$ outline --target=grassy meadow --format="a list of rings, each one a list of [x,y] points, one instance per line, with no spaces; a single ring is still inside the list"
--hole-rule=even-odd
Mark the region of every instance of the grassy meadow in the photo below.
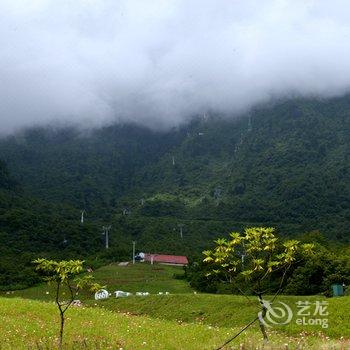
[[[112,296],[106,300],[95,301],[90,293],[78,296],[83,302],[83,307],[74,307],[67,312],[66,339],[66,349],[82,348],[121,349],[214,349],[256,317],[259,307],[254,297],[250,297],[250,302],[244,296],[224,295],[195,294],[183,279],[174,279],[174,274],[180,274],[183,269],[171,266],[139,264],[124,267],[114,264],[97,269],[94,273],[96,280],[107,287],[108,291],[120,290],[132,292],[143,291],[152,294],[146,297],[133,296],[126,298],[116,298]],[[288,349],[304,349],[350,349],[350,297],[324,299],[320,296],[301,297],[297,296],[280,296],[277,301],[282,301],[291,307],[294,313],[292,321],[286,325],[269,327],[270,344],[263,349]],[[58,314],[53,303],[53,290],[44,283],[33,288],[0,294],[0,349],[55,349],[58,326]],[[324,328],[320,325],[296,325],[297,301],[308,301],[312,304],[319,300],[328,302],[328,328]],[[256,323],[225,349],[238,349],[244,345],[244,349],[256,349],[263,343],[257,322]],[[155,295],[167,291],[170,295]]]
[[[164,265],[152,265],[139,263],[134,265],[120,266],[117,264],[111,264],[98,269],[93,273],[95,280],[112,292],[116,290],[121,290],[133,293],[140,291],[154,294],[160,292],[168,292],[172,294],[185,293],[192,293],[192,289],[190,288],[185,280],[174,278],[174,274],[182,274],[184,270],[180,267]],[[53,289],[49,286],[45,284],[40,284],[31,288],[9,292],[0,291],[0,296],[13,297],[19,297],[40,300],[44,300],[48,301],[53,300]],[[91,294],[84,294],[80,296],[81,301],[91,299]]]

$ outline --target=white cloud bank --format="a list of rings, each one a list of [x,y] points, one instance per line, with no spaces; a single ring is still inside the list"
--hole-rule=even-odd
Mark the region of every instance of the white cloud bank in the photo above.
[[[175,125],[195,114],[210,110],[234,114],[270,98],[297,95],[335,96],[350,90],[350,2],[345,0],[254,0],[75,0],[0,0],[0,132],[6,133],[25,126],[53,121],[67,121],[97,125],[116,119],[137,121],[154,127]]]

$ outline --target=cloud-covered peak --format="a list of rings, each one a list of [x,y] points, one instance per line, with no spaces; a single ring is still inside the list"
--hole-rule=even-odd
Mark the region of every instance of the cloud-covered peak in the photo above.
[[[19,127],[55,121],[97,125],[115,120],[132,120],[155,127],[175,125],[198,113],[210,110],[232,114],[238,113],[257,103],[291,95],[316,96],[334,96],[348,91],[350,83],[350,4],[346,1],[269,0],[245,1],[193,1],[79,0],[71,1],[37,0],[3,0],[0,4],[0,131],[5,134]]]

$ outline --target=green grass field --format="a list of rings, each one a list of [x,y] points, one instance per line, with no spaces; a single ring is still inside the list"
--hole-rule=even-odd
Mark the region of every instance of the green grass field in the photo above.
[[[148,264],[139,263],[134,265],[130,265],[123,267],[113,264],[99,269],[94,272],[95,278],[103,285],[107,285],[111,291],[118,290],[122,290],[134,293],[140,291],[152,293],[165,292],[167,291],[173,294],[178,293],[188,293],[192,291],[185,280],[177,279],[173,278],[174,274],[183,274],[184,272],[182,267],[163,265],[156,264],[152,265]]]
[[[69,310],[67,325],[67,348],[136,349],[214,349],[255,317],[258,311],[258,304],[253,296],[250,303],[243,296],[223,295],[195,294],[184,280],[173,278],[174,274],[181,274],[182,268],[158,265],[137,264],[133,266],[122,267],[115,265],[106,266],[94,272],[96,280],[106,285],[109,291],[122,290],[134,293],[138,291],[148,291],[152,295],[145,297],[133,296],[126,298],[111,297],[107,300],[94,301],[92,295],[84,294],[79,296],[85,307]],[[270,327],[269,332],[274,349],[287,349],[283,344],[289,344],[289,349],[297,348],[310,349],[349,349],[350,326],[350,297],[337,298],[282,296],[277,299],[287,304],[293,309],[294,317],[288,325]],[[53,303],[53,291],[46,284],[8,294],[4,293],[0,295],[12,298],[0,298],[1,325],[0,329],[1,349],[39,348],[54,348],[56,333],[58,329],[58,315]],[[310,302],[323,301],[328,302],[328,328],[323,328],[319,325],[296,325],[297,301],[301,300]],[[244,343],[253,350],[262,342],[257,322],[233,344],[233,348],[239,348],[240,343]],[[171,295],[155,295],[160,292],[170,291]],[[24,342],[17,339],[20,334]],[[25,300],[21,298],[38,300]]]
[[[199,324],[185,323],[158,319],[142,316],[135,316],[129,313],[117,313],[101,308],[82,308],[73,308],[68,311],[65,338],[65,349],[119,349],[196,350],[214,349],[231,335],[238,331],[239,327],[215,327]],[[0,298],[0,329],[1,349],[54,349],[57,343],[58,317],[54,304],[32,300]],[[320,337],[316,334],[300,337],[286,336],[270,330],[270,342],[274,345],[265,346],[264,349],[287,349],[284,344],[288,344],[288,349],[348,349],[349,344],[345,341],[335,341]],[[262,344],[261,335],[254,329],[250,329],[229,347],[225,349],[238,349],[240,344],[245,344],[247,349],[257,349],[257,344]]]
[[[156,318],[177,321],[203,324],[218,327],[242,327],[253,319],[257,314],[259,310],[258,302],[253,298],[250,305],[243,296],[199,294],[196,295],[184,294],[182,295],[156,296],[142,297],[134,297],[119,299],[113,298],[106,300],[100,301],[99,304],[110,310],[121,312],[131,312],[137,315],[146,315]],[[280,325],[273,327],[274,330],[285,333],[292,336],[297,336],[304,331],[308,332],[317,333],[321,332],[324,335],[335,339],[344,336],[350,337],[350,297],[336,298],[327,299],[315,296],[310,297],[288,296],[281,296],[276,301],[276,306],[280,306],[279,301],[283,302],[290,306],[294,315],[291,321],[288,325]],[[328,328],[322,328],[322,325],[299,325],[296,323],[298,310],[297,301],[309,301],[312,305],[310,309],[312,313],[316,310],[314,304],[318,301],[324,301],[328,302],[327,311],[329,315],[325,317],[328,321]],[[256,324],[254,329],[258,330],[258,324]]]
[[[96,280],[102,285],[106,285],[108,290],[112,292],[116,290],[121,290],[134,293],[139,291],[153,293],[164,292],[168,291],[172,294],[179,293],[192,293],[192,289],[188,285],[186,281],[181,279],[175,279],[173,274],[183,274],[183,267],[163,265],[153,265],[140,263],[135,265],[123,266],[119,266],[115,264],[108,265],[96,270],[93,274]],[[34,287],[22,290],[18,290],[13,292],[0,292],[0,296],[13,297],[19,297],[40,300],[53,300],[53,289],[45,284],[41,284]],[[91,295],[84,294],[79,298],[83,300],[91,298]]]

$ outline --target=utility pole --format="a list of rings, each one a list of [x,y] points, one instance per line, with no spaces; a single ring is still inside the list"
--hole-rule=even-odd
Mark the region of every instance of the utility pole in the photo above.
[[[181,240],[183,237],[183,230],[184,224],[178,224],[179,229],[180,233]]]
[[[215,188],[214,193],[214,198],[216,202],[216,205],[218,205],[220,201],[222,190],[219,186],[218,188]]]
[[[251,114],[249,114],[248,121],[248,132],[252,131],[252,123]]]
[[[108,249],[109,247],[109,232],[111,228],[111,225],[107,226],[103,226],[103,233],[101,234],[105,235],[105,248]]]
[[[132,242],[133,246],[133,264],[135,264],[135,246],[136,242],[134,241]]]

